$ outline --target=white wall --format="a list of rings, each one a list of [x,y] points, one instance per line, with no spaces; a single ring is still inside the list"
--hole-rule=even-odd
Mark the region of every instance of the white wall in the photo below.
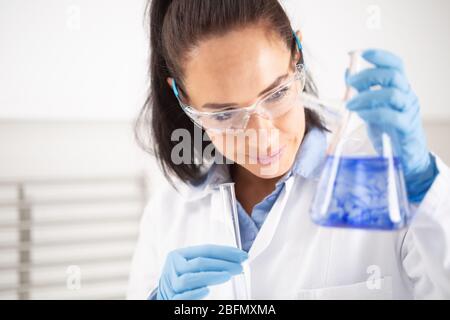
[[[403,58],[411,84],[421,100],[423,117],[431,119],[450,120],[450,109],[448,105],[448,75],[450,71],[450,62],[448,58],[450,51],[450,1],[445,0],[312,0],[283,0],[295,27],[302,29],[307,56],[307,62],[313,71],[323,95],[331,97],[342,97],[344,90],[344,71],[348,62],[346,54],[349,50],[363,48],[383,48],[394,52]]]
[[[143,18],[145,0],[0,0],[0,118],[53,119],[131,119],[142,104],[145,91],[147,48]]]
[[[147,41],[144,29],[143,12],[145,0],[0,0],[0,118],[15,119],[132,119],[143,101],[147,66]],[[447,77],[450,72],[450,61],[448,57],[450,50],[450,2],[446,0],[282,0],[295,26],[303,30],[308,64],[313,70],[322,94],[329,97],[341,97],[344,85],[343,75],[347,62],[346,52],[352,48],[381,47],[398,53],[405,61],[410,79],[421,100],[424,118],[450,119],[450,108],[446,107]]]
[[[153,157],[139,148],[135,142],[132,124],[124,121],[85,122],[81,121],[12,121],[0,121],[0,180],[13,180],[19,178],[72,178],[120,176],[147,174],[149,181],[149,190],[162,183],[164,179]]]

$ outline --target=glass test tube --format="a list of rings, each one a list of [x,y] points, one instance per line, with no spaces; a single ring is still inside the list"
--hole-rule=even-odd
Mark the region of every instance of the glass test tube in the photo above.
[[[222,198],[223,211],[226,221],[231,221],[231,227],[234,238],[235,246],[242,250],[242,246],[240,234],[239,222],[238,218],[236,198],[235,194],[234,183],[226,183],[219,186]],[[246,262],[243,262],[243,267],[244,271],[240,274],[233,277],[232,280],[233,285],[234,295],[237,300],[248,300],[248,295],[247,286],[245,272],[246,266]]]

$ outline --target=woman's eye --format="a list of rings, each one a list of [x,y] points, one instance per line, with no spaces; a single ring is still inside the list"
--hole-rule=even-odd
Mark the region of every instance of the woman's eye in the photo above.
[[[213,115],[213,119],[216,121],[225,121],[230,119],[232,115],[233,114],[226,112],[222,112],[224,113],[219,113],[215,115]]]
[[[278,101],[279,100],[285,96],[286,96],[287,92],[288,92],[289,88],[285,87],[274,93],[270,96],[269,97],[267,100],[270,102]]]

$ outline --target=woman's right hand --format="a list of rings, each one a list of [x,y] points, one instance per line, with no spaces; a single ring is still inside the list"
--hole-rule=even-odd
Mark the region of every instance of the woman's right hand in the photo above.
[[[241,263],[249,257],[246,252],[233,247],[213,245],[203,245],[174,250],[169,253],[166,260],[159,283],[157,294],[157,300],[193,300],[200,299],[206,296],[209,291],[208,286],[223,283],[227,281],[234,275],[240,274],[242,271]]]

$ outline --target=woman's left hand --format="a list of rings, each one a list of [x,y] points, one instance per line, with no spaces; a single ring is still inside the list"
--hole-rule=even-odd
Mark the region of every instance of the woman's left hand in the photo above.
[[[396,153],[400,158],[402,164],[408,191],[408,197],[411,202],[420,202],[424,197],[438,173],[434,157],[429,153],[421,120],[419,102],[417,97],[411,88],[407,79],[401,59],[391,53],[380,50],[367,50],[362,53],[363,58],[374,65],[374,68],[366,69],[354,75],[346,77],[346,82],[358,91],[357,95],[347,103],[347,108],[357,113],[367,124],[370,137],[375,148],[379,148],[382,131],[396,135],[392,139]],[[370,90],[374,86],[380,86],[380,90]]]

